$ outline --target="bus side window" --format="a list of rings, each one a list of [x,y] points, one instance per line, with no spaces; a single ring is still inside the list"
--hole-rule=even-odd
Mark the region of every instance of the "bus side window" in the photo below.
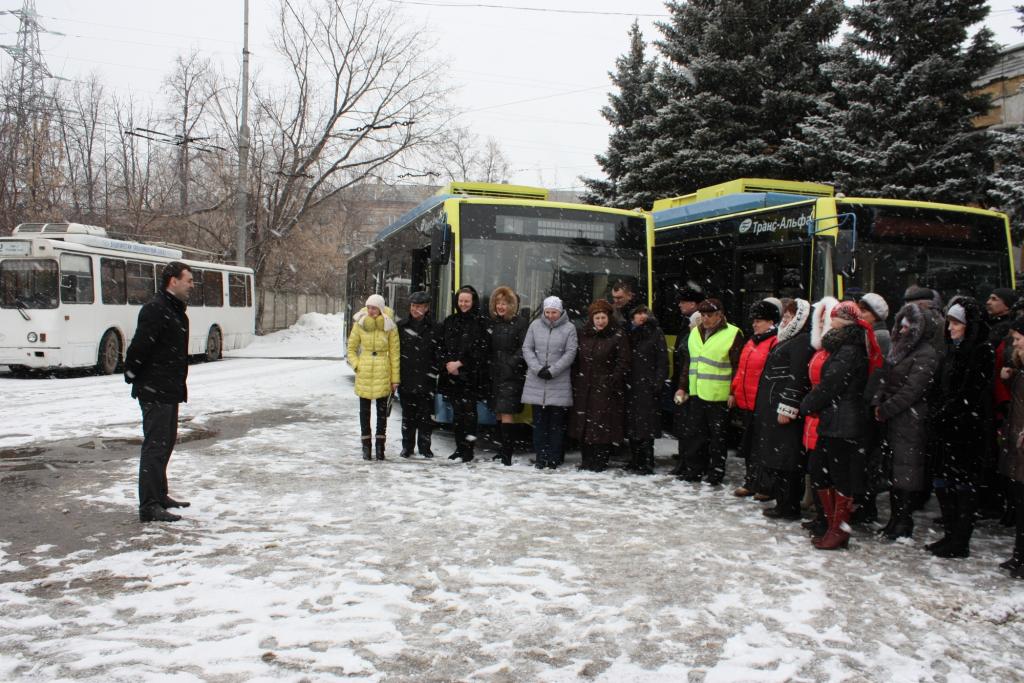
[[[230,273],[228,278],[229,284],[229,306],[234,307],[244,307],[250,304],[247,303],[248,298],[247,276],[239,273]]]
[[[127,300],[130,305],[142,305],[151,300],[156,290],[156,282],[153,263],[127,261]]]
[[[125,262],[119,259],[101,258],[101,300],[103,304],[118,305],[123,305],[127,303],[127,291]]]
[[[65,254],[60,256],[61,280],[61,302],[66,303],[85,303],[90,304],[94,302],[94,296],[92,262],[90,257],[77,254]]]
[[[188,305],[192,307],[204,306],[205,297],[204,286],[205,271],[197,269],[192,269],[194,285],[193,290],[188,301]]]
[[[204,305],[212,307],[223,307],[223,277],[221,272],[206,270],[204,276],[204,284],[203,289]]]

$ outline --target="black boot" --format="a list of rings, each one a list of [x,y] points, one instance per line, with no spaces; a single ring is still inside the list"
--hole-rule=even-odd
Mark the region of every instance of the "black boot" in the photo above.
[[[433,458],[434,456],[431,447],[431,430],[425,429],[421,426],[418,432],[417,442],[419,454],[426,458]]]
[[[941,551],[951,542],[956,521],[957,515],[957,503],[955,492],[947,487],[935,488],[935,494],[939,502],[941,516],[944,533],[943,537],[937,541],[926,545],[925,548],[930,552]]]
[[[590,472],[594,472],[594,447],[588,443],[580,443],[580,469]],[[538,467],[545,467],[541,463],[541,461],[537,461]]]
[[[856,524],[870,524],[876,522],[878,518],[876,503],[876,498],[877,494],[871,493],[858,497],[859,506],[851,517],[851,523]]]
[[[890,491],[891,518],[887,531],[882,535],[889,540],[894,540],[905,537],[912,537],[914,525],[911,509],[912,493],[895,488]]]
[[[367,461],[372,460],[372,437],[368,435],[365,435],[361,437],[362,439],[362,459]]]
[[[153,504],[139,510],[140,522],[173,522],[181,520],[181,516],[169,512],[158,504]]]
[[[385,450],[386,436],[382,434],[378,434],[376,437],[376,458],[379,462],[385,460]]]
[[[501,448],[499,452],[501,457],[502,464],[505,466],[511,466],[513,453],[513,425],[510,423],[500,423],[501,443]]]
[[[631,454],[631,470],[640,475],[649,475],[654,474],[653,465],[653,442],[633,440],[630,444]]]
[[[413,454],[415,443],[415,427],[411,420],[403,418],[401,430],[402,446],[399,456],[403,458],[410,458]]]
[[[1011,558],[1007,561],[1000,564],[1001,568],[1011,571],[1020,571],[1024,565],[1024,503],[1024,494],[1024,484],[1019,483],[1015,483],[1014,498],[1016,517],[1015,521],[1016,525],[1016,533],[1015,544]]]
[[[645,470],[644,474],[648,474],[652,475],[656,473],[655,467],[654,440],[646,442],[644,460]]]
[[[775,479],[774,492],[775,506],[764,510],[762,514],[769,518],[795,521],[801,519],[800,506],[800,500],[803,490],[803,478],[801,473],[780,473]]]
[[[818,495],[813,495],[813,504],[815,511],[815,517],[811,520],[802,523],[802,527],[810,532],[812,537],[820,537],[824,535],[828,528],[828,520],[822,503]]]
[[[952,535],[948,543],[931,551],[935,556],[945,558],[965,558],[970,556],[969,546],[971,537],[973,533],[975,520],[975,509],[974,492],[967,490],[957,489],[953,494],[956,500],[956,515],[952,530]]]

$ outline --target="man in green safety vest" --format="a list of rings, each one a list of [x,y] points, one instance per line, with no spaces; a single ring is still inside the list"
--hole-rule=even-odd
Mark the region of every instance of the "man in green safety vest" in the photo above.
[[[721,485],[725,473],[726,453],[725,432],[730,400],[731,381],[737,367],[743,344],[743,335],[737,327],[727,322],[721,300],[709,298],[700,303],[701,323],[690,331],[685,351],[676,361],[680,364],[679,383],[675,396],[676,404],[687,403],[686,417],[681,434],[681,460],[679,464],[680,479],[691,482],[703,480],[712,485]]]

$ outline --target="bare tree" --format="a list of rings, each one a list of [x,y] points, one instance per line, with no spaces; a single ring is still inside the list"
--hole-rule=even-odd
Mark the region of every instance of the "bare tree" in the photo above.
[[[179,211],[184,214],[189,211],[189,188],[191,180],[190,158],[192,145],[203,140],[196,137],[196,130],[202,120],[207,104],[211,100],[210,79],[211,69],[209,60],[200,57],[194,50],[189,55],[176,57],[174,71],[164,81],[171,94],[171,107],[177,112],[172,124],[175,130],[174,138],[177,145],[179,197]]]
[[[446,130],[439,136],[428,157],[423,160],[422,164],[440,169],[442,177],[452,181],[469,181],[499,183],[506,181],[511,173],[511,164],[496,138],[490,137],[482,147],[477,136],[468,126],[455,126]]]
[[[281,0],[274,46],[289,65],[290,85],[285,88],[259,87],[254,93],[252,161],[254,186],[251,196],[257,198],[247,260],[260,275],[275,244],[287,236],[307,215],[347,188],[382,174],[405,155],[429,142],[439,131],[447,93],[439,64],[430,58],[431,45],[422,32],[409,26],[393,5],[367,0],[318,0],[303,8],[291,0]]]

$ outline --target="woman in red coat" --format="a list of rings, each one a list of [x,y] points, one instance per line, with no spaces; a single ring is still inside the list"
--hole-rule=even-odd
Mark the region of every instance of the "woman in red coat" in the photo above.
[[[749,308],[753,335],[744,345],[732,382],[728,405],[737,409],[743,426],[743,435],[738,455],[745,460],[746,466],[744,483],[732,492],[739,497],[750,496],[767,488],[761,480],[761,475],[752,456],[753,418],[759,382],[769,354],[778,342],[778,326],[781,316],[778,306],[763,300],[755,303]]]

